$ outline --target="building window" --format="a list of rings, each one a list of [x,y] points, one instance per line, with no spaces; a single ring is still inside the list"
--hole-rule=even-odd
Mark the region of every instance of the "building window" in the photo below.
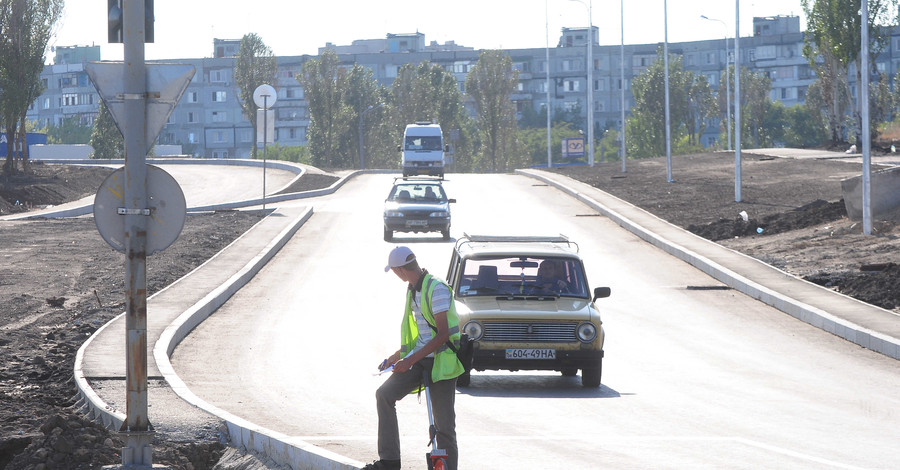
[[[580,82],[577,80],[564,80],[563,85],[563,90],[569,92],[575,92],[580,91]]]
[[[226,92],[224,91],[216,91],[212,93],[212,101],[215,102],[222,102],[226,101]]]
[[[214,71],[210,71],[210,81],[213,82],[224,82],[224,74],[222,70],[212,70]]]
[[[252,142],[252,138],[253,134],[252,129],[242,129],[240,132],[240,140],[245,143],[248,142]]]
[[[188,134],[188,143],[195,144],[193,143],[198,143],[197,138],[195,133],[192,132]]]
[[[192,123],[196,122],[195,112],[188,112],[187,115],[187,121],[188,123]]]
[[[221,131],[214,131],[213,134],[214,142],[219,143],[225,143],[226,141],[225,132]]]
[[[78,104],[77,95],[75,94],[63,94],[63,105],[66,106],[74,106]]]
[[[190,103],[198,103],[199,101],[199,92],[195,91],[192,91],[187,93],[187,102]]]
[[[212,122],[225,122],[227,118],[227,113],[223,111],[215,111],[213,112],[212,113]]]

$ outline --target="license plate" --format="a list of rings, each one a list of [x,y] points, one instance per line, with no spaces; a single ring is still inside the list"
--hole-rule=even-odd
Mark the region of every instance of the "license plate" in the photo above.
[[[506,359],[536,359],[551,360],[556,359],[555,349],[541,349],[528,348],[524,349],[506,349]]]
[[[407,226],[425,226],[427,225],[427,221],[423,220],[407,220],[406,223]]]

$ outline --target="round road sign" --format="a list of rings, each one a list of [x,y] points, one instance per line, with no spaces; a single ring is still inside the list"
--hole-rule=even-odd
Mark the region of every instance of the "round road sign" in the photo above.
[[[159,167],[147,164],[147,207],[149,214],[147,220],[146,254],[151,255],[168,247],[177,239],[184,225],[186,214],[186,201],[182,190],[174,178]],[[93,210],[95,223],[102,237],[111,247],[120,252],[125,252],[125,215],[120,214],[119,208],[124,209],[125,191],[125,167],[116,170],[105,179],[95,197]]]
[[[277,101],[277,94],[275,89],[270,85],[264,84],[259,86],[254,90],[253,97],[254,102],[259,108],[268,109]]]

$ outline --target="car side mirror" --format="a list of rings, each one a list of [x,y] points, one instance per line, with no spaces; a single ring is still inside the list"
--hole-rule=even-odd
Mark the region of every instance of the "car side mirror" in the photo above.
[[[592,301],[596,301],[599,298],[608,298],[611,294],[611,289],[608,287],[596,287],[594,290],[594,296]]]
[[[445,144],[444,149],[445,152],[450,152],[450,148],[449,144]]]
[[[452,198],[450,199],[448,199],[448,203],[456,203],[456,199]]]
[[[398,145],[397,147],[397,151],[399,152],[402,151],[401,145]]]

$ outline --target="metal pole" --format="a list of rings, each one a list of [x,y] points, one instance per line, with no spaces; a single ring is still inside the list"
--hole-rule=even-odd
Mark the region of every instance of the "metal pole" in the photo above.
[[[263,160],[263,182],[262,207],[265,211],[266,191],[266,161],[267,139],[267,120],[268,114],[267,95],[264,95],[263,97],[264,107],[263,105],[264,125]]]
[[[593,99],[593,78],[593,58],[592,49],[593,39],[592,12],[592,1],[589,0],[588,4],[589,20],[588,45],[587,53],[588,57],[587,84],[588,118],[588,150],[589,154],[588,159],[589,166],[594,167],[594,129],[593,110],[594,106]]]
[[[667,1],[664,0],[664,56],[665,100],[665,129],[666,147],[667,169],[667,182],[674,182],[672,175],[671,152],[670,109],[669,80],[668,50],[667,19]]]
[[[625,110],[626,106],[625,83],[625,64],[624,41],[624,9],[623,4],[624,0],[620,0],[620,33],[621,37],[620,58],[620,81],[621,105],[620,142],[621,168],[622,173],[626,173],[626,157],[625,134]]]
[[[860,72],[861,86],[859,99],[861,107],[861,131],[863,162],[863,172],[862,176],[863,190],[863,231],[865,235],[871,235],[873,230],[871,199],[871,165],[870,148],[871,144],[869,114],[869,80],[868,13],[867,1],[862,1],[861,20],[861,63]]]
[[[146,272],[147,220],[146,156],[148,149],[146,135],[146,76],[144,50],[145,30],[143,0],[124,0],[123,7],[124,82],[123,86],[124,110],[125,118],[122,125],[125,142],[125,179],[124,198],[126,273],[125,283],[127,300],[125,313],[126,329],[126,418],[120,430],[124,435],[127,447],[122,449],[122,465],[152,465],[152,429],[148,416],[147,353],[147,291]]]
[[[741,135],[741,114],[740,71],[739,39],[740,35],[739,31],[740,15],[739,0],[736,0],[736,29],[734,45],[735,67],[735,91],[734,96],[735,118],[734,149],[735,147],[735,202],[741,202]]]
[[[546,107],[547,147],[547,164],[548,168],[552,168],[552,155],[551,146],[552,142],[551,131],[551,97],[550,88],[551,84],[550,79],[550,60],[549,37],[549,25],[548,2],[549,1],[545,0],[545,28],[546,50]]]

